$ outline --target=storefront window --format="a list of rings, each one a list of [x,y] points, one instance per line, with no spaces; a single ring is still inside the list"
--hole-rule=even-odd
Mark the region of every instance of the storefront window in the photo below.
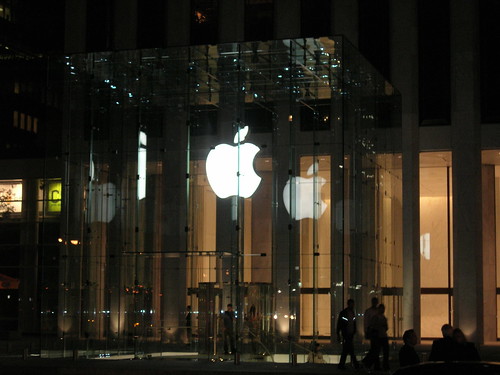
[[[424,338],[441,337],[441,326],[446,323],[452,324],[452,312],[451,303],[453,282],[452,265],[453,256],[452,237],[452,199],[451,152],[430,152],[420,154],[420,232],[421,291],[422,321],[421,336]]]
[[[59,302],[61,306],[57,334],[66,341],[92,340],[95,352],[161,353],[182,346],[193,355],[209,358],[224,354],[223,314],[230,303],[235,311],[234,344],[245,360],[266,357],[289,362],[290,348],[307,348],[310,340],[332,341],[336,317],[348,298],[356,298],[360,312],[366,308],[373,293],[382,296],[392,317],[390,334],[400,335],[402,273],[401,268],[401,188],[399,94],[342,38],[300,39],[68,56],[67,87],[72,92],[66,129],[67,174],[63,183],[61,233],[78,241],[61,243]]]

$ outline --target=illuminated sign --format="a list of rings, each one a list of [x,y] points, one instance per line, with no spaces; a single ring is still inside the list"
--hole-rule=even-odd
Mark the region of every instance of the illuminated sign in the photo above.
[[[299,220],[306,218],[320,218],[327,208],[327,203],[321,200],[321,188],[327,181],[322,177],[317,176],[316,178],[312,177],[307,178],[301,177],[291,177],[287,182],[283,191],[283,199],[286,210],[294,219]],[[315,167],[317,171],[318,165],[313,164],[308,168],[307,175],[309,176],[313,176]],[[292,200],[293,210],[290,206],[290,196],[292,193]],[[315,215],[316,208],[318,210]]]
[[[138,151],[138,170],[137,174],[138,178],[137,183],[137,196],[139,200],[140,200],[146,197],[146,174],[147,152],[147,136],[145,132],[141,131],[139,132]]]
[[[60,181],[52,181],[48,182],[47,197],[47,212],[61,212],[62,189],[62,185]]]
[[[210,151],[207,157],[206,164],[206,172],[209,183],[216,195],[221,198],[226,198],[230,196],[240,196],[244,198],[250,197],[257,189],[261,181],[261,177],[256,174],[253,164],[255,156],[261,150],[257,146],[251,143],[240,144],[244,140],[248,132],[248,125],[241,129],[239,129],[234,138],[235,147],[227,144],[220,144]]]

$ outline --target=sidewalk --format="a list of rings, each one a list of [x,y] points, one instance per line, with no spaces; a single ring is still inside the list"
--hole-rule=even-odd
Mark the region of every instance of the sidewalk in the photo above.
[[[110,360],[80,359],[76,360],[62,359],[49,359],[31,358],[26,360],[18,359],[0,359],[0,374],[5,375],[55,375],[115,375],[141,375],[145,374],[152,375],[196,375],[245,374],[249,375],[294,374],[368,374],[365,369],[355,370],[350,366],[345,370],[339,370],[336,364],[300,364],[293,366],[289,364],[282,364],[268,362],[262,363],[248,362],[237,364],[232,361],[222,361],[212,362],[204,360],[154,359],[132,360]],[[379,372],[376,374],[390,374],[390,372]]]

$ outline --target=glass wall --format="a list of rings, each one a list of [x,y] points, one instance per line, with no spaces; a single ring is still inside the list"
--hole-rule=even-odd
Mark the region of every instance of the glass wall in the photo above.
[[[453,262],[452,227],[452,189],[451,152],[426,152],[420,154],[420,226],[421,302],[421,338],[441,337],[441,326],[446,323],[452,324],[452,314]]]
[[[318,38],[76,55],[66,58],[65,125],[63,136],[65,163],[62,190],[57,328],[55,333],[60,340],[47,340],[42,356],[69,355],[69,350],[81,350],[88,356],[129,355],[186,355],[213,358],[224,355],[226,339],[229,352],[237,349],[243,360],[289,361],[291,353],[307,354],[311,340],[332,340],[337,316],[348,298],[356,298],[358,311],[364,311],[373,295],[380,296],[388,308],[391,336],[401,335],[402,260],[400,95],[343,38]],[[234,311],[234,332],[228,336],[223,316],[230,303]],[[340,349],[332,345],[330,354]]]
[[[483,203],[482,207],[483,213],[483,272],[484,294],[486,310],[485,313],[485,341],[497,341],[500,336],[500,322],[499,318],[500,298],[500,210],[500,151],[498,150],[482,150],[482,197]]]

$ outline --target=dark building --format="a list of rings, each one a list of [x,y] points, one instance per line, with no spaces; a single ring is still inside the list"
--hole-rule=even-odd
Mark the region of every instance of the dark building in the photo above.
[[[240,352],[287,353],[291,342],[334,338],[334,320],[348,298],[354,298],[361,312],[375,295],[387,306],[391,337],[399,338],[405,329],[414,328],[422,338],[438,337],[443,322],[459,326],[472,340],[485,345],[500,337],[497,318],[499,230],[500,129],[497,58],[499,1],[355,0],[193,0],[189,1],[143,0],[75,0],[32,7],[21,1],[3,1],[0,20],[5,30],[23,29],[5,34],[0,95],[4,98],[0,113],[6,137],[1,139],[1,242],[0,275],[2,279],[0,320],[3,331],[37,335],[43,354],[83,347],[97,354],[158,353],[189,341],[189,351],[213,355],[222,349],[219,314],[231,302],[235,307]],[[215,154],[234,145],[235,155],[219,159],[235,182],[220,182]],[[260,180],[248,180],[254,174],[242,165],[247,152],[255,156],[254,167]],[[192,306],[190,332],[188,336],[185,318],[187,305]],[[233,192],[218,191],[234,183]]]

